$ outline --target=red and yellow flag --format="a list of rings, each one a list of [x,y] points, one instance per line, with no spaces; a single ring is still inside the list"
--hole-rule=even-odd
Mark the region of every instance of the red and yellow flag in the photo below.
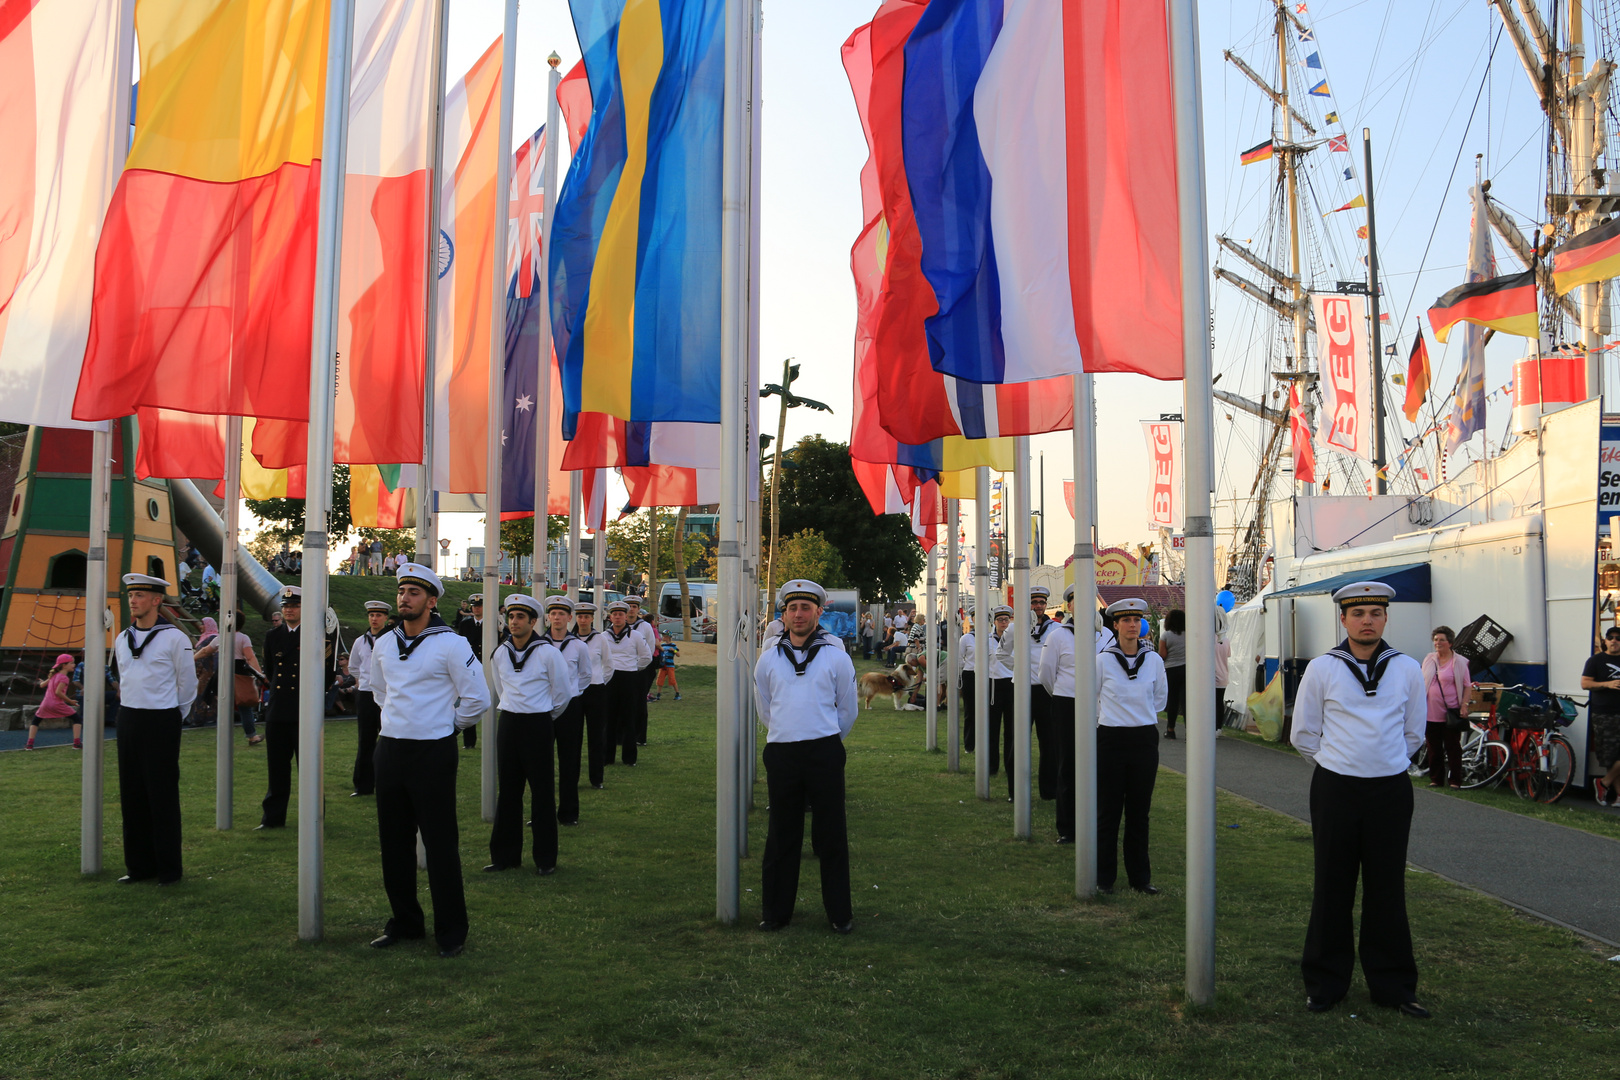
[[[1446,343],[1451,328],[1462,321],[1524,337],[1537,337],[1539,330],[1536,286],[1532,269],[1522,273],[1477,281],[1457,287],[1440,297],[1428,311],[1430,324],[1439,342]]]

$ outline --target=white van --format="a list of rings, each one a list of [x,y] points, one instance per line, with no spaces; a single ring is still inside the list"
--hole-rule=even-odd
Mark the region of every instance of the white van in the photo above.
[[[691,607],[692,629],[696,640],[713,643],[717,640],[717,632],[712,614],[713,606],[717,601],[717,584],[713,581],[688,579],[687,588]],[[683,614],[681,608],[681,584],[677,581],[662,582],[657,610],[657,623],[660,634],[668,632],[673,640],[680,642],[683,630]]]

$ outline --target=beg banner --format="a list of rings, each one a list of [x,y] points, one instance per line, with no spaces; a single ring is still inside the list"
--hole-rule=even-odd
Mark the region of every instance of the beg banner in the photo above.
[[[1181,421],[1143,421],[1142,425],[1149,456],[1149,469],[1147,507],[1147,523],[1151,530],[1167,529],[1176,530],[1182,528],[1184,509],[1182,455],[1183,445]]]

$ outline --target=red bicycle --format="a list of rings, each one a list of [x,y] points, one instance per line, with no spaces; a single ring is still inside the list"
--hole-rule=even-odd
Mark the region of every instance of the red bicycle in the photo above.
[[[1514,791],[1521,797],[1548,804],[1558,801],[1567,790],[1574,774],[1575,758],[1573,747],[1559,731],[1575,720],[1577,703],[1571,698],[1523,686],[1507,688],[1520,695],[1519,700],[1499,709],[1498,716],[1505,717],[1511,757],[1507,775]],[[1532,704],[1521,695],[1538,692],[1545,699],[1539,704]]]

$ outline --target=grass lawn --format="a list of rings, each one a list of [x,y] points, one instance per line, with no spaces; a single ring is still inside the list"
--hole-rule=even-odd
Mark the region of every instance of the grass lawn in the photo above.
[[[187,733],[182,744],[187,878],[178,888],[122,887],[115,768],[108,771],[106,873],[78,874],[78,756],[66,750],[0,755],[6,795],[0,893],[8,917],[0,971],[0,1077],[1238,1077],[1478,1077],[1606,1074],[1620,1040],[1620,971],[1576,937],[1422,873],[1408,877],[1427,1024],[1370,1007],[1360,981],[1344,1005],[1324,1017],[1306,1014],[1297,966],[1312,875],[1308,831],[1299,823],[1223,795],[1219,809],[1219,993],[1213,1008],[1193,1010],[1183,1001],[1183,783],[1161,772],[1152,815],[1156,899],[1127,894],[1081,903],[1072,898],[1072,849],[1053,845],[1051,804],[1037,806],[1038,843],[1011,840],[1011,806],[973,798],[972,773],[946,774],[943,755],[923,752],[922,713],[863,712],[849,741],[848,780],[856,933],[834,936],[821,915],[816,864],[807,857],[798,920],[782,934],[759,934],[757,892],[744,892],[742,926],[714,923],[713,671],[682,668],[684,701],[656,703],[640,767],[609,769],[606,791],[582,791],[582,827],[563,831],[559,874],[541,881],[526,871],[484,876],[489,827],[479,821],[477,753],[463,753],[460,791],[471,935],[464,957],[442,962],[424,943],[378,952],[365,947],[386,920],[371,799],[347,799],[355,726],[341,722],[328,729],[325,941],[296,940],[296,829],[252,833],[265,778],[259,752],[237,744],[236,830],[213,831],[213,733]],[[765,820],[762,782],[742,883],[757,891]]]

